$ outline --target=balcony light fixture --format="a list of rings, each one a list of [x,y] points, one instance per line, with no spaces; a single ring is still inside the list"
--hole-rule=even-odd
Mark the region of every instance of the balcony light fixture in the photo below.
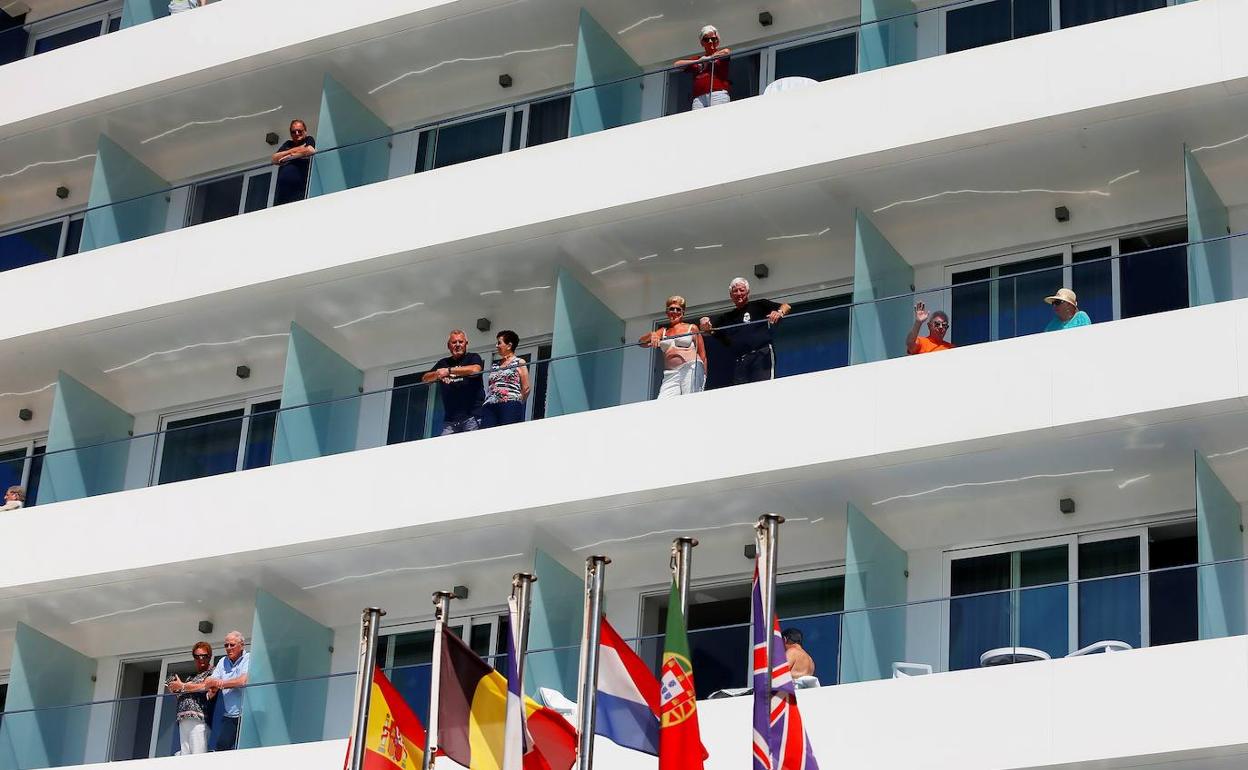
[[[1054,215],[1056,220],[1060,223],[1070,222],[1071,216],[1069,208],[1063,205],[1064,206],[1059,206],[1054,209]]]
[[[461,601],[467,599],[469,595],[469,587],[462,585],[455,585],[452,589],[451,594],[454,598]]]
[[[68,198],[70,194],[69,188],[63,185],[61,185],[56,188],[55,193],[57,198],[63,200]]]
[[[280,138],[276,132],[270,131],[265,134],[265,143],[271,146],[275,146],[279,144]]]
[[[20,421],[27,422],[33,420],[33,411],[28,408],[21,408],[18,413],[18,417]]]
[[[491,328],[492,324],[489,318],[485,317],[481,317],[476,320],[476,327],[479,332],[488,332]]]
[[[512,77],[508,74],[504,73],[504,74],[499,75],[498,82],[501,88],[508,88],[512,87],[513,83]]]
[[[1075,513],[1076,509],[1075,501],[1071,498],[1066,497],[1059,500],[1059,509],[1062,514],[1070,515]]]
[[[759,24],[764,27],[770,27],[774,22],[774,18],[771,12],[767,11],[763,11],[759,13],[758,18]]]
[[[769,275],[769,267],[764,263],[759,263],[754,265],[753,269],[753,273],[756,278],[761,280],[767,278]]]
[[[251,376],[251,371],[249,366],[245,365],[239,365],[235,371],[236,377],[245,380]]]

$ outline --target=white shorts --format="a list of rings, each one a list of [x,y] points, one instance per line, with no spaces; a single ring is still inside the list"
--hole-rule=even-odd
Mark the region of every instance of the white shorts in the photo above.
[[[705,373],[701,361],[696,359],[676,368],[665,370],[663,376],[657,398],[667,398],[702,391],[705,383]]]
[[[692,102],[692,109],[696,110],[711,106],[719,105],[729,103],[731,100],[729,92],[720,90],[694,98]]]
[[[181,748],[180,755],[199,754],[207,753],[208,728],[204,720],[200,718],[183,718],[178,721]]]

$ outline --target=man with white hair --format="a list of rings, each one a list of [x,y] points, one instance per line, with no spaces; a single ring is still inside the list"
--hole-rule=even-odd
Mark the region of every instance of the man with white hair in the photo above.
[[[729,292],[734,308],[713,318],[702,317],[698,324],[703,333],[713,333],[716,339],[728,347],[730,353],[734,358],[733,385],[772,379],[774,375],[774,355],[772,345],[773,326],[792,310],[790,305],[765,299],[750,299],[750,284],[744,277],[737,277],[730,283]]]
[[[693,73],[692,102],[691,108],[695,110],[711,106],[730,102],[730,48],[720,48],[719,33],[713,25],[705,25],[700,32],[699,39],[705,53],[702,57],[681,59],[674,62],[674,66],[684,68]]]
[[[235,630],[226,634],[224,646],[226,654],[219,659],[210,677],[203,683],[210,693],[220,692],[223,701],[221,718],[213,725],[213,751],[228,751],[236,748],[242,712],[243,687],[247,685],[250,660],[249,654],[245,649],[245,640],[241,632]]]

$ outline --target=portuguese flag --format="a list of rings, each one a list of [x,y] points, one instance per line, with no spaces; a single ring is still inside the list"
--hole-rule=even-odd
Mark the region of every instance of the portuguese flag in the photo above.
[[[380,669],[375,669],[371,688],[371,697],[366,729],[365,750],[362,767],[366,770],[421,770],[426,733],[419,720]]]
[[[438,751],[469,770],[501,770],[503,765],[508,687],[506,678],[477,655],[457,636],[447,629],[443,631],[438,714]],[[525,697],[524,701],[528,731],[533,741],[533,750],[524,755],[524,767],[528,770],[569,770],[576,758],[576,729],[561,715]]]
[[[673,579],[670,595],[665,635],[665,643],[660,674],[660,711],[659,770],[702,770],[704,761],[708,755],[701,742],[696,705],[696,695],[685,620],[681,611],[679,591]]]

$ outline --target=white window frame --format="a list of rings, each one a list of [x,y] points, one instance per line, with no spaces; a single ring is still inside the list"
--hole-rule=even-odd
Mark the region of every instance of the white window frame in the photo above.
[[[208,183],[217,182],[236,176],[242,176],[243,181],[235,216],[243,214],[247,197],[247,191],[250,180],[254,177],[264,174],[270,174],[268,193],[265,208],[272,208],[274,199],[277,175],[274,166],[270,165],[258,168],[252,163],[233,170],[228,169],[215,172],[185,181],[174,187],[187,187],[189,191],[185,201],[185,209],[181,218],[181,227],[195,226],[189,221],[193,211],[196,195],[200,186]]]
[[[859,48],[861,41],[858,27],[849,27],[836,30],[795,40],[775,44],[760,51],[760,96],[775,80],[776,57],[779,52],[842,37],[853,37],[855,44],[855,71],[849,74],[858,74]]]
[[[94,5],[58,14],[48,19],[33,22],[28,25],[28,38],[25,56],[28,58],[34,55],[36,45],[39,40],[88,24],[93,21],[99,21],[99,34],[95,37],[101,37],[108,34],[108,26],[112,19],[122,17],[124,3],[120,1]]]
[[[487,663],[506,653],[505,647],[499,645],[498,634],[501,618],[507,615],[507,607],[498,606],[474,609],[466,615],[452,618],[448,623],[449,627],[460,630],[458,634],[465,644],[470,644],[472,628],[486,626],[490,628],[490,648],[486,656]],[[410,633],[434,630],[436,621],[432,619],[408,621],[386,626],[379,630],[379,638],[391,637]],[[385,659],[377,664],[387,671],[394,667],[395,644],[387,642]]]
[[[236,455],[235,472],[242,470],[248,435],[254,407],[258,404],[281,399],[281,391],[272,391],[237,399],[199,407],[187,408],[161,414],[158,419],[158,434],[156,450],[151,466],[147,486],[155,486],[160,476],[160,472],[164,457],[166,432],[169,422],[221,413],[242,408],[244,413],[241,419],[240,437]]]
[[[413,149],[414,156],[410,167],[414,169],[413,173],[421,173],[435,170],[439,168],[434,165],[439,134],[443,129],[490,118],[500,115],[504,116],[500,154],[510,151],[510,141],[512,124],[515,117],[514,113],[523,109],[523,127],[527,127],[527,115],[528,103],[521,107],[503,106],[486,111],[480,111],[466,117],[437,121],[432,125],[417,132],[417,141]],[[426,134],[431,134],[430,145],[425,162],[426,168],[415,169],[420,137]],[[524,141],[527,137],[522,133],[521,148],[525,146]]]
[[[65,256],[69,227],[71,221],[84,220],[86,211],[79,211],[61,214],[31,222],[9,226],[0,230],[0,237],[6,237],[30,230],[48,226],[55,223],[59,223],[61,228],[56,253],[52,259],[58,259]]]
[[[47,434],[17,441],[11,441],[0,445],[0,454],[22,450],[24,451],[23,469],[20,483],[23,489],[29,489],[29,479],[35,456],[35,448],[46,446]]]
[[[170,664],[193,663],[194,659],[188,650],[180,649],[169,649],[123,656],[118,662],[114,698],[120,698],[125,667],[129,664],[160,660],[160,671],[158,677],[158,695],[162,693],[164,685],[168,678],[168,672]],[[147,759],[157,757],[158,742],[160,738],[159,729],[166,699],[162,697],[156,697],[152,718],[152,733],[148,750]],[[108,725],[108,743],[106,757],[112,757],[117,741],[116,720],[117,715],[115,712]],[[213,666],[220,656],[214,651]]]

